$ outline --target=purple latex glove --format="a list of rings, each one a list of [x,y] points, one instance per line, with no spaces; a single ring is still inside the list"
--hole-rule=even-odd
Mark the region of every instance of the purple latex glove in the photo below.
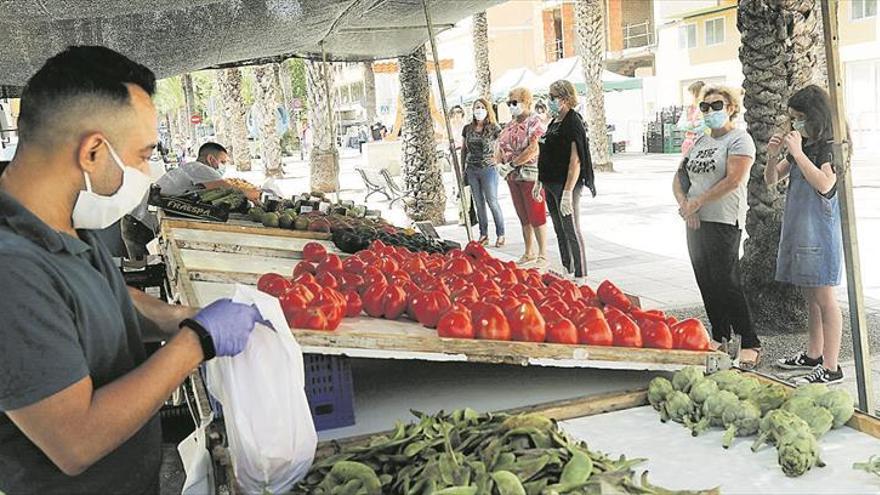
[[[194,318],[211,335],[217,356],[234,356],[242,352],[245,348],[249,337],[256,323],[266,323],[256,306],[232,302],[229,298],[217,300],[201,310]]]

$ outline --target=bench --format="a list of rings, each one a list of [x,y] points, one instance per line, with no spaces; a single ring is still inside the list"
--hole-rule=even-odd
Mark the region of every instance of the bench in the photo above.
[[[359,168],[355,168],[361,177],[367,191],[364,201],[366,203],[372,194],[379,193],[385,196],[388,200],[392,200],[392,198],[389,194],[386,186],[380,185],[378,178],[377,178],[363,169]]]

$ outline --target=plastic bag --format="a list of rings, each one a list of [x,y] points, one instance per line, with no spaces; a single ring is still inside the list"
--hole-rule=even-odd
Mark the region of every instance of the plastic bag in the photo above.
[[[251,335],[245,351],[234,357],[219,357],[207,362],[207,383],[209,392],[222,404],[232,462],[238,485],[247,493],[259,493],[265,490],[275,493],[288,491],[296,481],[304,477],[313,461],[317,442],[317,436],[305,393],[304,366],[301,348],[291,333],[277,299],[245,286],[237,285],[233,301],[256,305],[265,319],[271,322],[277,332],[266,326],[258,324]]]

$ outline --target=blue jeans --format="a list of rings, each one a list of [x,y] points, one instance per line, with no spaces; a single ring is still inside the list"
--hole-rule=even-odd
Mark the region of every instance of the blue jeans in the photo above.
[[[470,187],[478,218],[480,235],[488,236],[488,221],[486,209],[487,202],[494,220],[496,236],[505,236],[504,218],[498,202],[498,188],[499,176],[494,166],[481,168],[473,167],[466,167],[466,179]]]

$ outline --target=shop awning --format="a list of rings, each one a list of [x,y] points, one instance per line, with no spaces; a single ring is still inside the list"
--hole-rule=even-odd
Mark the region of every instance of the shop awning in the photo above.
[[[563,79],[572,82],[580,93],[586,93],[586,85],[581,62],[579,57],[570,57],[562,59],[550,64],[538,77],[534,91],[539,94],[545,94],[552,83],[558,80]],[[619,91],[635,89],[640,89],[642,85],[642,79],[628,77],[605,70],[603,74],[603,85],[604,91]]]
[[[322,58],[322,47],[331,61],[354,61],[392,58],[410,53],[428,40],[422,0],[152,0],[148,2],[136,0],[16,0],[0,2],[0,97],[13,96],[46,59],[69,45],[94,44],[108,46],[148,66],[162,77],[208,68],[267,63],[293,57]],[[452,27],[455,22],[498,3],[503,0],[429,0],[431,18],[437,32]]]

